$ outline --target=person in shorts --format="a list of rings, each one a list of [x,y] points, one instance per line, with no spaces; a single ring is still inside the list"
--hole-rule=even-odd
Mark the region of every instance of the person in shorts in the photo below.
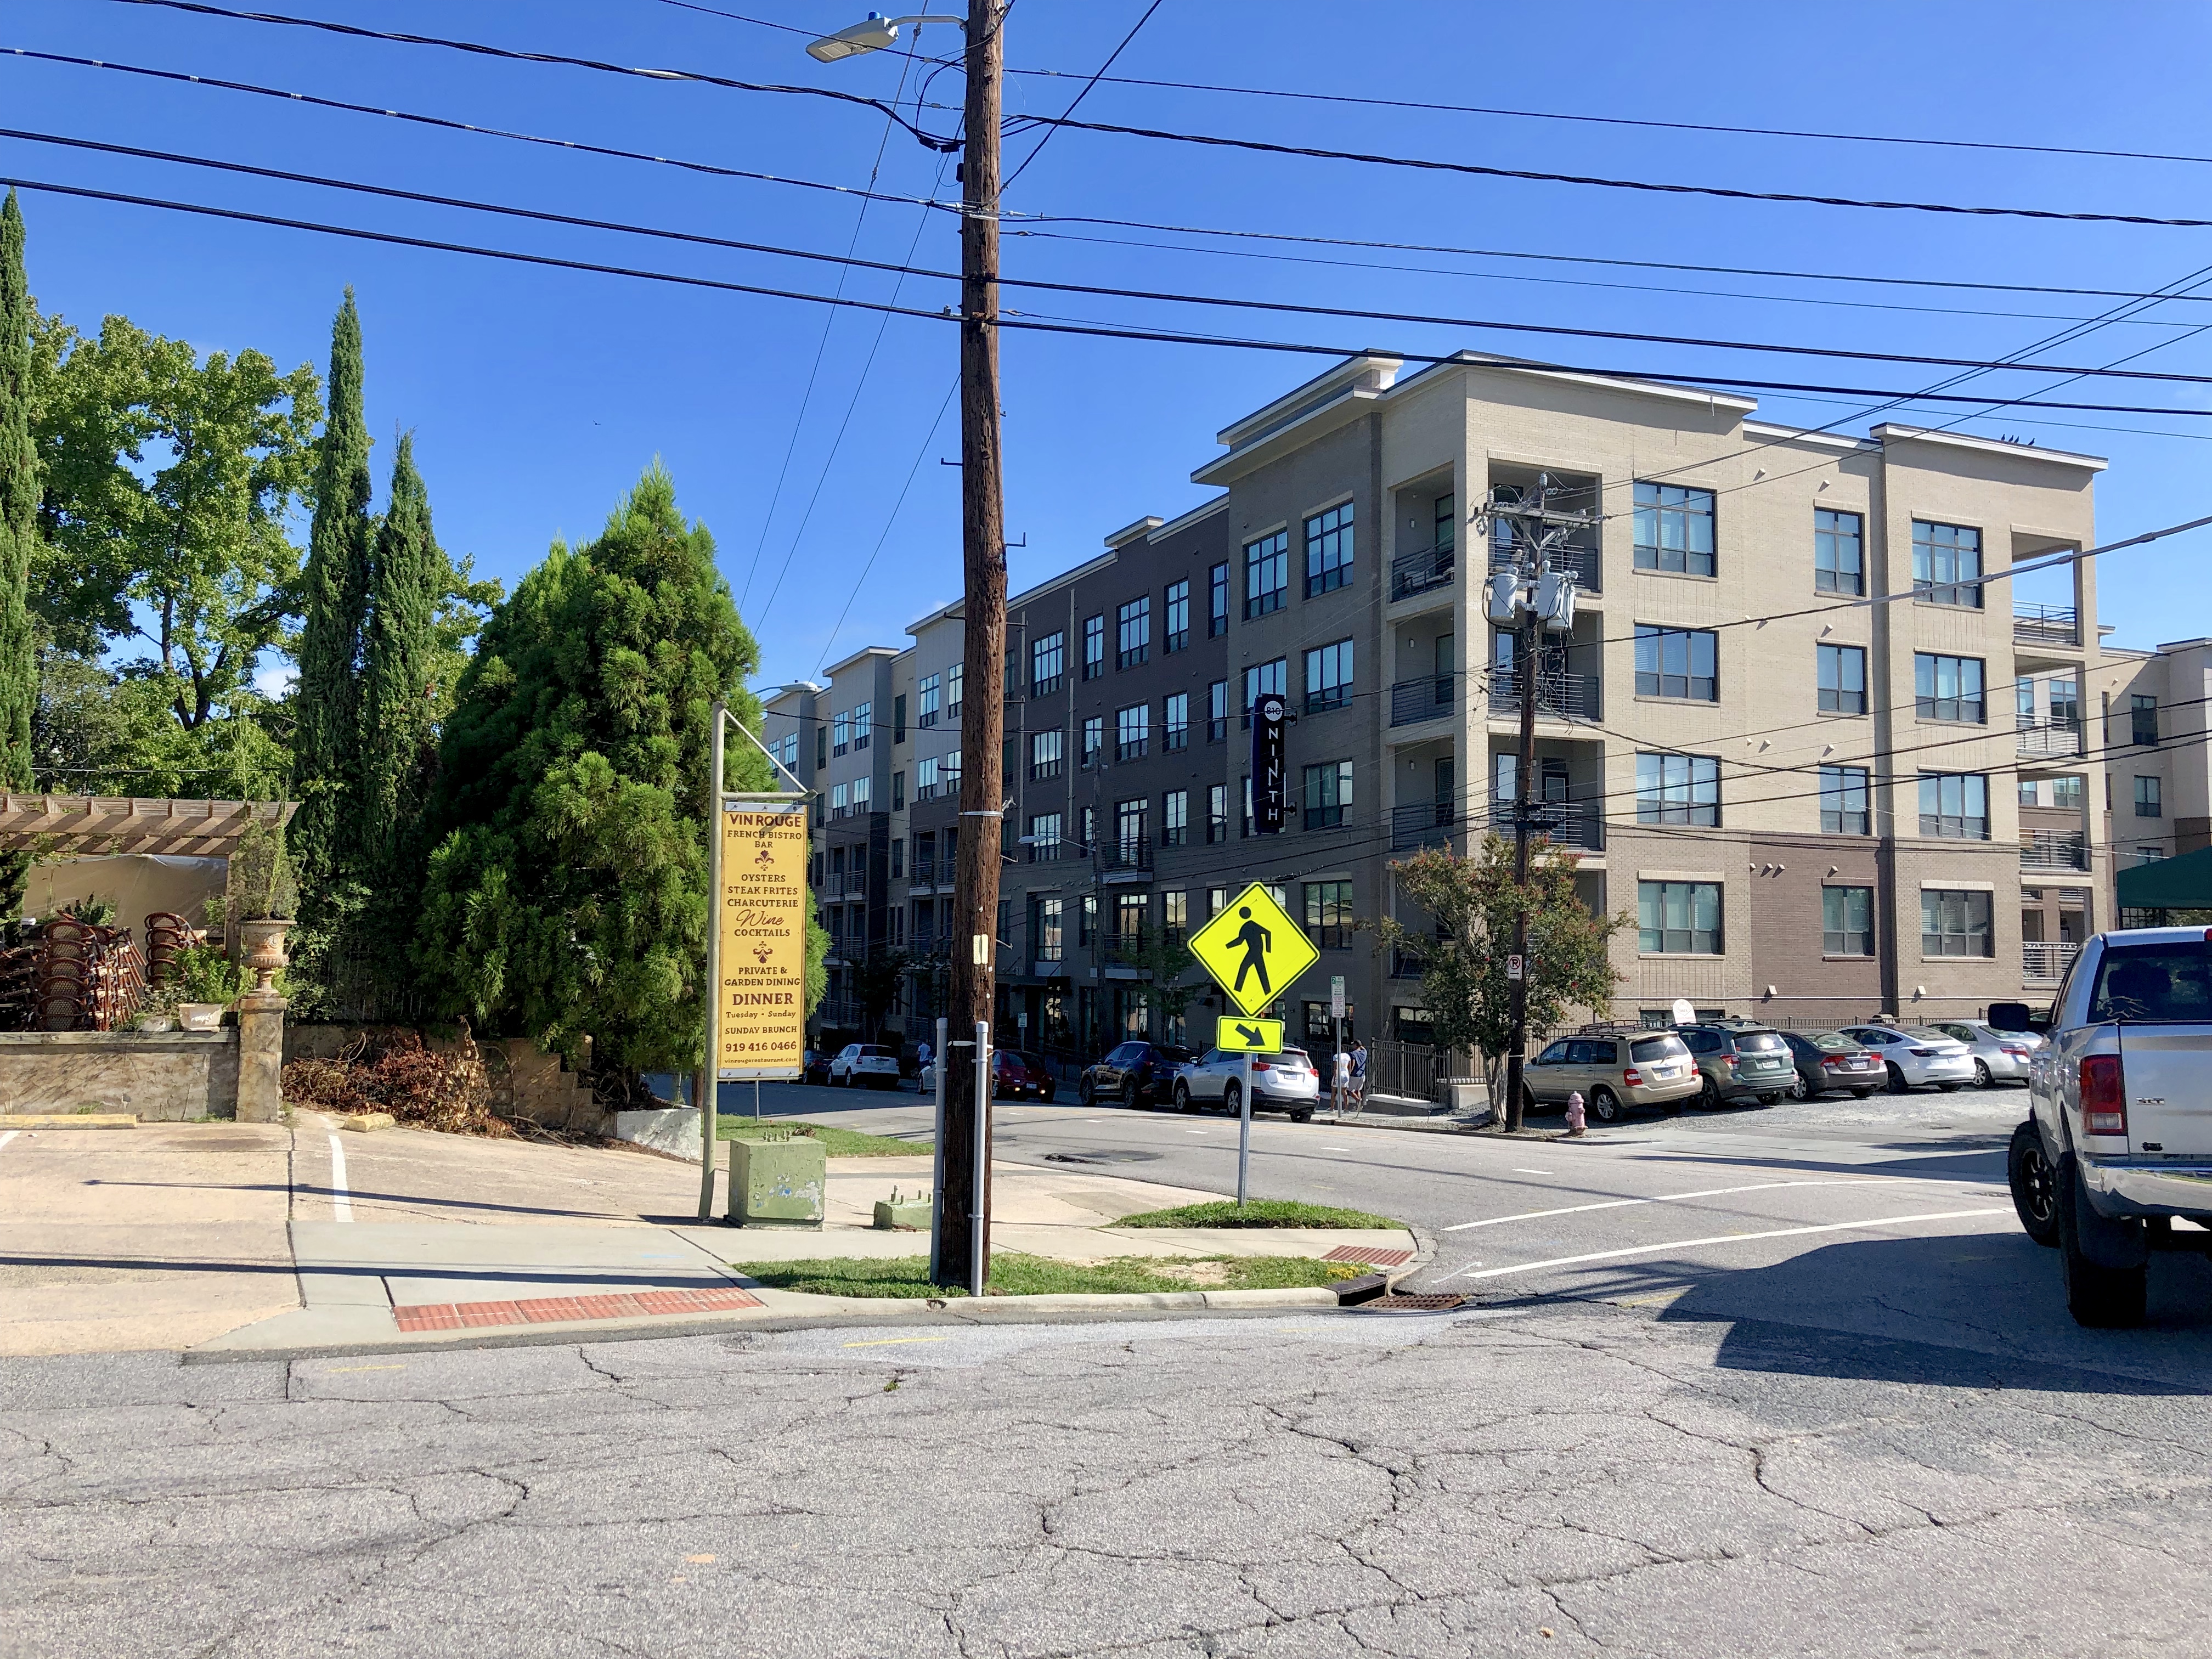
[[[1355,1110],[1363,1108],[1367,1066],[1367,1053],[1363,1042],[1355,1038],[1355,1045],[1351,1058],[1351,1098]]]

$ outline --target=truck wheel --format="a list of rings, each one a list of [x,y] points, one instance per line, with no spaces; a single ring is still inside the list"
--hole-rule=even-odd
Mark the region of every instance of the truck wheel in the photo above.
[[[2059,1243],[2056,1177],[2035,1123],[2031,1118],[2015,1127],[2008,1154],[2008,1182],[2016,1212],[2026,1234],[2039,1245],[2056,1248]]]
[[[2092,1261],[2084,1251],[2083,1200],[2079,1194],[2074,1158],[2069,1153],[2059,1162],[2056,1188],[2056,1205],[2060,1233],[2059,1248],[2069,1310],[2078,1325],[2089,1328],[2127,1328],[2141,1325],[2146,1315],[2147,1266],[2113,1267]],[[2096,1218],[2089,1225],[2098,1230],[2125,1226]]]
[[[1620,1115],[1620,1105],[1617,1098],[1609,1088],[1600,1086],[1594,1090],[1589,1101],[1590,1114],[1601,1121],[1612,1122]]]

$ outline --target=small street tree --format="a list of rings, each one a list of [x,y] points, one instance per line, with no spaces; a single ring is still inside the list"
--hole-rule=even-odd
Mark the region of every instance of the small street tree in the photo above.
[[[871,948],[853,972],[854,992],[862,1012],[862,1032],[865,1040],[874,1041],[897,1001],[905,978],[918,959],[902,947],[879,945]]]
[[[26,791],[33,787],[33,724],[39,691],[38,659],[28,601],[33,548],[38,535],[38,459],[30,429],[33,311],[26,275],[24,226],[15,191],[10,190],[0,209],[0,791]],[[19,915],[28,857],[20,853],[0,855],[0,922]]]
[[[1476,856],[1462,859],[1443,849],[1424,850],[1393,866],[1399,890],[1435,919],[1432,933],[1385,917],[1370,923],[1382,948],[1396,948],[1421,963],[1424,994],[1437,1048],[1480,1054],[1494,1104],[1511,1031],[1507,958],[1517,914],[1528,918],[1527,1012],[1533,1043],[1562,1023],[1574,1008],[1601,1010],[1609,1005],[1620,976],[1611,963],[1607,943],[1626,919],[1592,913],[1576,894],[1574,878],[1580,856],[1540,839],[1531,846],[1529,884],[1516,884],[1511,843],[1495,834],[1486,835]],[[1500,1117],[1517,1128],[1524,1103],[1512,1101],[1501,1108]]]
[[[1156,1041],[1165,1042],[1171,1025],[1183,1019],[1190,1005],[1205,990],[1204,974],[1194,959],[1185,939],[1164,928],[1147,927],[1140,933],[1139,945],[1115,951],[1113,959],[1119,964],[1138,969],[1140,976],[1132,988],[1148,1012],[1149,1025]]]

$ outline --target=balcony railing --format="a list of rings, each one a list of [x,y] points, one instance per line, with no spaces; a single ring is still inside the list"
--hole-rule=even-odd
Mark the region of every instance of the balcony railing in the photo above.
[[[1536,684],[1538,714],[1542,717],[1596,720],[1601,715],[1601,681],[1597,676],[1559,671],[1539,671]],[[1489,706],[1492,716],[1518,715],[1522,690],[1519,670],[1511,667],[1492,668],[1489,678]]]
[[[1532,834],[1544,834],[1555,846],[1589,851],[1601,851],[1604,847],[1602,804],[1595,802],[1534,801],[1530,803]],[[1480,825],[1509,836],[1513,832],[1514,808],[1510,801],[1498,801],[1477,810],[1471,817]]]
[[[2077,832],[2038,830],[2022,837],[2020,868],[2030,871],[2086,871],[2089,866],[2086,835]]]
[[[1393,808],[1390,817],[1392,852],[1412,851],[1425,846],[1444,845],[1464,827],[1464,815],[1457,804],[1450,799]]]
[[[2077,646],[2081,642],[2078,612],[2075,607],[2031,604],[2015,604],[2014,617],[2014,635],[2016,643]]]
[[[2032,716],[2020,714],[2017,718],[2017,755],[2021,757],[2075,757],[2083,753],[2082,727],[2080,720],[2062,719],[2039,720]]]
[[[1389,956],[1389,977],[1395,980],[1419,980],[1426,971],[1426,959],[1416,953],[1395,946]]]
[[[1399,683],[1392,686],[1390,722],[1393,726],[1414,723],[1449,714],[1455,708],[1455,677],[1445,673]]]
[[[2023,979],[2027,981],[2055,983],[2078,954],[2081,947],[2078,943],[2064,941],[2023,941]]]
[[[1103,849],[1103,865],[1106,872],[1149,871],[1152,866],[1152,848],[1148,837],[1108,843]]]
[[[1602,561],[1600,550],[1594,547],[1570,545],[1553,550],[1548,562],[1555,572],[1572,574],[1578,588],[1589,593],[1601,591]],[[1512,568],[1516,562],[1513,546],[1493,540],[1491,545],[1491,567],[1493,570]]]
[[[1444,545],[1401,556],[1392,560],[1390,598],[1401,600],[1446,586],[1454,580],[1456,569],[1456,548]]]

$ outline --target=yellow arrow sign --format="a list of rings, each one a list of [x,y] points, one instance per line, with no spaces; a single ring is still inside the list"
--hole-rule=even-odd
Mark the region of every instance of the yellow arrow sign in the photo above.
[[[1219,1018],[1218,1023],[1216,1047],[1224,1052],[1273,1054],[1282,1052],[1283,1021],[1237,1016]]]
[[[1263,884],[1251,884],[1190,939],[1190,950],[1240,1012],[1255,1014],[1287,992],[1298,977],[1318,960],[1319,951]]]

